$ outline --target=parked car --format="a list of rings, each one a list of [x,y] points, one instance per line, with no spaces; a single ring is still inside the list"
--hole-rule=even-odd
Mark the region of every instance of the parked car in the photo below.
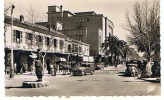
[[[76,75],[82,75],[83,76],[87,74],[87,73],[91,73],[89,74],[93,75],[95,70],[95,66],[94,63],[83,63],[79,65],[74,67],[73,69],[72,67],[72,72],[73,76]]]
[[[153,60],[152,71],[152,77],[159,77],[160,75],[160,61],[156,61],[158,60],[154,61]]]
[[[126,67],[127,67],[125,71],[125,74],[128,76],[134,76],[132,77],[138,76],[136,77],[141,78],[142,68],[142,62],[138,60],[131,60],[131,61],[126,63]]]

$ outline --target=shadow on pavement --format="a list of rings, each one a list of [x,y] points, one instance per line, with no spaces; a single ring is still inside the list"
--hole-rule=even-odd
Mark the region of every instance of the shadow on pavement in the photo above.
[[[116,74],[120,74],[117,76],[128,77],[132,77],[127,75],[126,76],[125,72],[120,72]]]
[[[152,78],[141,78],[137,80],[143,80],[141,81],[136,81],[139,82],[149,82],[156,83],[160,83],[160,80],[156,80],[155,78],[151,79]],[[120,75],[117,76],[128,77],[132,77],[130,76],[125,75],[125,72],[118,72],[120,73],[116,73]],[[137,82],[135,81],[123,81],[126,82]]]
[[[148,82],[156,83],[160,83],[160,80],[152,79],[146,79],[142,78],[140,79]]]
[[[143,80],[139,81],[122,81],[125,82],[147,82],[145,81],[141,81]]]
[[[5,89],[17,88],[24,88],[21,86],[12,87],[14,86],[8,86],[10,87],[5,87]]]

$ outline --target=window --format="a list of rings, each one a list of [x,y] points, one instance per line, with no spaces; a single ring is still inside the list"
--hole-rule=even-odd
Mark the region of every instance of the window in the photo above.
[[[13,42],[20,43],[22,42],[22,32],[17,30],[14,30]]]
[[[38,35],[36,35],[36,37],[37,43],[41,43],[42,44],[43,43],[42,38],[43,40],[42,36]]]
[[[64,41],[62,40],[60,40],[59,44],[60,42],[60,49],[63,49],[64,45]]]
[[[79,52],[82,52],[82,47],[79,47]]]
[[[46,46],[50,46],[50,39],[51,38],[47,37],[45,39],[45,44]]]
[[[72,47],[72,52],[78,52],[78,48],[77,44],[73,44]]]
[[[28,43],[32,44],[33,37],[32,33],[26,33],[26,43]]]
[[[39,42],[42,42],[42,36],[39,35]]]
[[[69,53],[71,50],[71,45],[69,43],[68,48]]]
[[[54,39],[54,48],[57,48],[57,39]]]

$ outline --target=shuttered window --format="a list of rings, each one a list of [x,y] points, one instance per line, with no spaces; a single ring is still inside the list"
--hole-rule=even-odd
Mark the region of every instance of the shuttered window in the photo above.
[[[48,37],[44,38],[47,40],[45,40],[46,46],[50,46],[50,38]]]
[[[18,43],[22,43],[22,32],[18,30],[13,30],[13,42]]]
[[[57,39],[54,39],[54,48],[57,48]]]
[[[33,37],[32,33],[26,33],[26,43],[29,44],[29,43],[32,44],[33,38]]]

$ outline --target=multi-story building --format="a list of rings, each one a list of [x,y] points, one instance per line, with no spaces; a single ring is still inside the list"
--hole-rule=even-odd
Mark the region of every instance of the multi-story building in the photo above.
[[[34,59],[30,57],[31,54],[36,53],[39,48],[42,52],[42,54],[45,54],[46,52],[45,60],[46,62],[46,59],[52,59],[57,56],[66,58],[71,57],[72,60],[75,59],[75,56],[78,55],[80,56],[85,55],[89,56],[89,47],[90,45],[83,42],[77,41],[79,40],[72,39],[61,33],[54,30],[50,28],[47,28],[43,26],[37,24],[33,24],[25,21],[24,20],[23,16],[20,16],[20,19],[14,18],[13,17],[13,22],[12,31],[11,28],[11,17],[7,16],[5,16],[5,32],[4,36],[5,50],[5,63],[6,67],[10,67],[11,65],[11,42],[13,46],[14,59],[14,63],[16,62],[18,65],[23,62],[27,62],[27,63],[29,67],[32,63]],[[13,36],[13,41],[11,41],[11,37]],[[13,35],[10,34],[13,33]]]
[[[42,23],[37,23],[42,25],[44,26],[48,26],[51,22],[51,26],[56,27],[57,27],[57,22],[60,22],[64,25],[63,26],[61,31],[66,35],[77,40],[90,44],[90,54],[95,56],[102,53],[101,50],[101,44],[104,42],[105,38],[109,36],[109,34],[113,34],[113,29],[114,25],[113,24],[110,20],[103,16],[103,14],[97,14],[93,11],[88,12],[84,12],[72,13],[68,11],[62,11],[62,5],[59,12],[57,9],[57,6],[48,6],[48,22]],[[54,28],[58,30],[60,29],[58,28]]]

